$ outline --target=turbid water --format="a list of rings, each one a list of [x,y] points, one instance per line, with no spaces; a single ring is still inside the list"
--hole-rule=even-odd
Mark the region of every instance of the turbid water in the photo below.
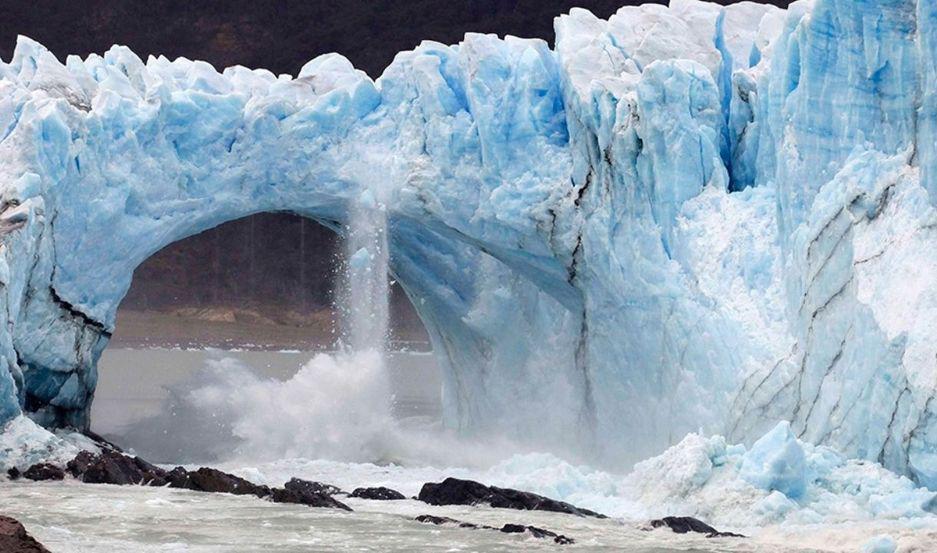
[[[375,551],[380,552],[444,552],[585,551],[655,553],[674,551],[755,551],[750,545],[719,540],[715,550],[712,540],[649,533],[615,521],[601,521],[564,515],[506,512],[485,508],[430,508],[416,501],[371,502],[366,500],[348,500],[355,513],[268,503],[252,498],[164,489],[96,486],[73,484],[16,484],[0,488],[4,511],[22,520],[33,535],[56,553],[112,552],[117,553],[179,552],[206,553]],[[548,528],[580,538],[576,545],[559,546],[546,540],[491,531],[434,526],[413,521],[415,516],[429,512],[469,521],[500,526],[508,521],[522,522]]]
[[[609,514],[611,519],[601,520],[561,514],[472,507],[435,507],[413,500],[383,502],[347,499],[354,513],[270,503],[253,498],[165,489],[60,483],[5,483],[0,486],[0,505],[55,553],[114,552],[208,552],[457,551],[498,552],[530,550],[669,552],[769,552],[856,551],[874,534],[883,533],[914,540],[937,539],[937,535],[916,536],[914,528],[894,523],[755,529],[750,539],[714,539],[641,529],[648,516],[646,509],[617,487],[624,475],[572,465],[552,455],[520,451],[496,440],[461,441],[439,425],[439,383],[431,355],[400,352],[388,355],[387,372],[394,398],[391,415],[369,411],[373,390],[366,385],[375,367],[367,357],[318,356],[297,352],[238,352],[116,349],[107,351],[102,360],[94,424],[122,445],[148,451],[164,464],[209,464],[261,484],[280,485],[292,476],[334,484],[346,490],[361,486],[388,486],[412,498],[424,483],[451,476],[540,493]],[[419,523],[412,519],[425,513],[499,527],[507,523],[539,526],[570,537],[577,543],[564,546],[526,536]],[[194,409],[194,404],[207,405],[208,412]],[[196,422],[207,414],[211,425]],[[209,453],[214,460],[199,459]]]

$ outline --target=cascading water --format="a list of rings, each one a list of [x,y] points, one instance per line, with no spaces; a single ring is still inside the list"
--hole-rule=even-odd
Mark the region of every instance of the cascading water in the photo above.
[[[347,240],[347,260],[345,264],[344,300],[347,306],[345,313],[344,329],[349,348],[354,352],[374,352],[383,357],[388,328],[389,308],[387,225],[385,206],[376,200],[371,191],[365,191],[359,201],[350,207]]]
[[[287,381],[255,377],[248,368],[232,358],[211,362],[202,384],[187,393],[183,408],[193,412],[197,421],[208,410],[216,420],[224,420],[238,442],[236,455],[242,458],[263,459],[301,458],[352,461],[378,461],[401,457],[401,432],[393,417],[393,398],[386,358],[386,343],[389,313],[388,248],[385,204],[370,190],[365,190],[350,207],[346,236],[346,254],[337,302],[342,314],[342,343],[337,353],[316,355]]]

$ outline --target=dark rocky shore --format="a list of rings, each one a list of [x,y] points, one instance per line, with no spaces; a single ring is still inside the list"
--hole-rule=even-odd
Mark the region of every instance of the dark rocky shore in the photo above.
[[[462,528],[492,530],[499,531],[505,533],[525,533],[537,538],[551,538],[556,544],[565,545],[575,543],[573,539],[567,537],[548,530],[528,525],[506,524],[500,528],[486,525],[479,525],[472,523],[459,521],[453,518],[430,515],[421,515],[415,518],[418,522],[428,523],[436,525],[443,525],[450,524],[457,525]]]
[[[448,478],[440,483],[430,483],[424,484],[417,499],[432,505],[486,505],[497,508],[559,512],[581,516],[589,516],[599,518],[608,518],[604,515],[532,493],[511,489],[489,486],[473,481]]]
[[[135,456],[125,454],[108,443],[99,454],[83,450],[63,467],[40,462],[22,471],[11,467],[6,473],[11,480],[54,481],[70,477],[88,484],[158,486],[208,493],[226,493],[236,495],[248,495],[276,503],[298,504],[314,507],[352,511],[351,507],[334,497],[339,496],[382,501],[407,499],[400,492],[386,487],[360,487],[348,493],[334,485],[292,478],[281,487],[259,485],[232,474],[208,467],[190,471],[180,466],[166,470]],[[603,514],[529,492],[486,485],[475,481],[447,478],[441,482],[424,484],[415,500],[432,505],[483,505],[495,508],[528,511],[547,511],[583,517],[608,518]],[[416,517],[415,521],[440,525],[455,525],[462,528],[499,531],[505,533],[523,533],[536,538],[549,539],[560,545],[574,543],[573,539],[539,527],[509,523],[499,527],[476,524],[429,514]],[[16,521],[0,517],[0,549],[3,553],[47,551],[32,539]],[[666,517],[648,522],[647,529],[668,528],[676,533],[699,533],[711,537],[744,537],[737,534],[721,532],[699,520],[689,517]],[[23,543],[15,548],[4,540],[15,540]]]
[[[22,524],[16,520],[12,518],[4,516],[0,516],[0,552],[5,553],[50,553],[46,548],[31,536],[27,532]]]
[[[728,532],[721,532],[699,520],[691,517],[665,517],[661,519],[656,519],[649,522],[649,529],[668,528],[675,533],[683,534],[688,533],[696,533],[703,534],[710,538],[721,537],[744,538],[744,535]]]

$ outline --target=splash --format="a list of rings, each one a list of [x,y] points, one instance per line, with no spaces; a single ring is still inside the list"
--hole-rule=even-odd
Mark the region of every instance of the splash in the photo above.
[[[134,452],[159,463],[257,463],[323,460],[327,462],[376,463],[382,465],[488,467],[520,451],[513,442],[498,436],[486,436],[483,443],[472,441],[443,426],[438,420],[418,415],[397,417],[392,409],[393,395],[388,391],[387,366],[378,351],[319,353],[287,380],[261,376],[256,368],[230,356],[211,359],[191,378],[173,386],[158,415],[140,421],[124,432],[143,448]]]
[[[258,377],[246,366],[231,357],[209,361],[203,386],[190,390],[185,399],[186,404],[197,411],[200,417],[220,422],[237,444],[234,451],[235,456],[253,459],[268,459],[302,457],[352,461],[364,459],[377,460],[386,458],[393,449],[398,432],[391,415],[390,397],[383,360],[377,351],[355,353],[317,354],[287,381]]]

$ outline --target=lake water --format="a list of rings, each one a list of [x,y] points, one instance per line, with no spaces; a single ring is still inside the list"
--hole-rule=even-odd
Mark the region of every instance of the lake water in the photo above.
[[[435,507],[413,500],[383,502],[347,499],[354,513],[270,503],[259,499],[158,488],[85,485],[72,481],[53,483],[0,482],[0,511],[21,520],[33,535],[56,553],[111,552],[317,552],[350,551],[413,552],[428,551],[479,552],[540,551],[723,552],[855,551],[872,529],[768,529],[749,539],[714,539],[641,529],[647,516],[642,506],[610,491],[622,476],[569,465],[550,455],[519,451],[494,441],[465,442],[440,425],[440,379],[431,354],[393,353],[383,374],[368,358],[332,356],[287,352],[109,349],[100,361],[100,378],[93,413],[93,429],[152,461],[196,467],[203,462],[264,485],[279,486],[292,477],[331,483],[347,490],[365,486],[388,486],[412,498],[424,483],[451,476],[537,492],[612,515],[604,520],[559,514],[473,507]],[[528,536],[419,523],[413,519],[424,513],[499,527],[508,523],[538,526],[571,537],[577,543],[565,546]],[[372,384],[387,376],[386,388]]]

